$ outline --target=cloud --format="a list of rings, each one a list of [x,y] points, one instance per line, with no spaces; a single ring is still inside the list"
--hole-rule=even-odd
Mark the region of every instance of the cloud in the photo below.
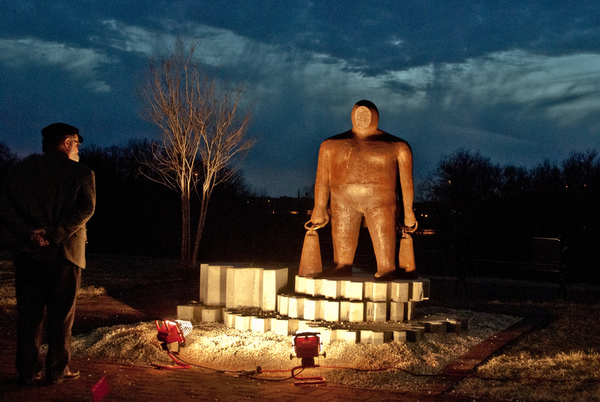
[[[144,56],[149,57],[156,53],[157,50],[166,45],[174,43],[175,39],[174,36],[138,26],[126,24],[120,21],[113,19],[101,21],[101,25],[109,31],[102,31],[102,35],[96,35],[91,38],[92,41],[101,45],[108,46],[121,51],[126,52],[138,53]]]
[[[200,41],[199,60],[247,83],[250,97],[257,99],[252,130],[263,136],[247,160],[246,171],[258,187],[273,187],[286,167],[302,174],[286,175],[286,194],[311,183],[303,181],[312,176],[314,158],[320,141],[351,127],[349,116],[353,103],[361,99],[371,99],[381,108],[381,127],[412,142],[427,161],[416,174],[423,176],[442,155],[459,148],[474,148],[498,159],[530,162],[544,159],[544,152],[559,147],[565,133],[559,127],[575,127],[579,119],[591,119],[590,127],[598,126],[594,116],[599,107],[600,54],[541,55],[524,50],[497,51],[455,62],[428,63],[423,65],[366,72],[354,58],[326,52],[323,47],[313,50],[262,42],[242,36],[226,29],[187,22],[185,30],[190,41]],[[147,54],[176,39],[174,30],[159,33],[113,21],[110,25],[115,31],[119,49]],[[577,135],[586,143],[590,142],[592,133],[585,128]],[[266,161],[277,169],[259,166]]]
[[[40,68],[57,67],[67,72],[76,78],[89,80],[88,86],[90,90],[97,92],[110,92],[110,86],[104,81],[96,79],[96,70],[104,64],[114,63],[113,59],[94,49],[71,47],[61,43],[51,42],[28,38],[21,39],[0,39],[0,61],[8,67],[15,69],[23,66]]]
[[[574,125],[578,120],[597,112],[600,108],[600,71],[597,67],[600,63],[600,54],[578,54],[559,56],[542,56],[522,51],[492,53],[482,58],[468,60],[464,63],[441,65],[436,72],[436,82],[444,88],[440,93],[442,105],[448,109],[469,106],[481,109],[508,106],[521,109],[522,114],[543,116],[562,126]]]
[[[510,0],[499,2],[467,1],[459,6],[437,2],[391,2],[375,7],[363,1],[299,2],[264,2],[253,4],[210,1],[190,2],[157,1],[151,5],[112,5],[97,1],[75,4],[59,1],[32,9],[14,2],[11,18],[0,29],[0,67],[7,78],[2,102],[14,110],[6,130],[14,131],[17,121],[45,119],[55,115],[79,118],[99,133],[103,145],[111,145],[130,136],[154,136],[153,128],[138,121],[133,96],[134,82],[152,54],[170,51],[178,37],[200,45],[196,54],[201,63],[230,82],[245,82],[248,102],[255,101],[251,134],[261,139],[249,155],[243,168],[256,187],[291,194],[312,182],[319,142],[350,127],[350,111],[355,101],[369,98],[381,111],[381,128],[408,140],[415,151],[416,175],[424,176],[443,155],[460,148],[478,150],[499,162],[528,163],[575,148],[595,146],[600,123],[599,29],[593,16],[597,14],[597,2],[585,2],[577,7],[565,8],[563,3],[551,2],[540,5]],[[47,26],[42,15],[58,22]]]

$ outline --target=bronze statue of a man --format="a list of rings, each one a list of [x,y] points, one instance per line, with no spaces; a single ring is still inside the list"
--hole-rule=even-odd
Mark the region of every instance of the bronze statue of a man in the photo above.
[[[413,208],[412,152],[408,142],[378,129],[379,113],[373,102],[363,100],[354,105],[351,116],[353,129],[325,140],[320,147],[315,188],[315,203],[310,221],[315,225],[323,224],[328,218],[327,205],[330,200],[332,233],[335,268],[326,273],[331,276],[351,275],[353,262],[363,215],[367,224],[373,245],[377,262],[377,272],[374,277],[379,280],[395,279],[399,276],[396,270],[396,230],[397,208],[400,204],[403,209],[403,223],[405,227],[416,229],[416,220]]]

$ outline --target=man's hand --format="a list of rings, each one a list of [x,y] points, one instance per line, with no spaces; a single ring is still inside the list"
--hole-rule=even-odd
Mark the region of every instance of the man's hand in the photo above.
[[[32,232],[30,236],[30,243],[36,248],[40,248],[44,247],[49,246],[50,243],[46,237],[46,233],[45,229],[41,228],[33,231]]]

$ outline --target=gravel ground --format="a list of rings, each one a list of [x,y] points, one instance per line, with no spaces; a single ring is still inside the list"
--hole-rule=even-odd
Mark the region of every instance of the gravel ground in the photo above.
[[[416,384],[436,383],[435,375],[442,367],[491,335],[509,326],[521,317],[535,315],[552,316],[553,322],[521,337],[475,369],[473,375],[458,384],[453,391],[455,396],[489,400],[538,400],[583,401],[600,400],[600,323],[596,318],[600,313],[600,285],[592,283],[569,283],[569,300],[558,300],[556,284],[504,279],[474,278],[469,280],[468,295],[456,293],[454,278],[430,277],[432,281],[431,300],[419,303],[416,315],[448,314],[471,319],[471,330],[461,334],[427,334],[424,340],[417,343],[390,343],[378,346],[360,344],[348,346],[340,340],[324,347],[327,357],[316,361],[322,367],[304,370],[303,375],[323,375],[329,383],[353,385],[359,387],[397,390],[414,389]],[[195,299],[198,286],[197,278],[181,278],[174,271],[176,260],[98,255],[91,258],[90,267],[84,272],[82,298],[93,308],[95,297],[112,297],[153,319],[159,313],[163,317],[173,316],[176,305]],[[254,371],[259,365],[264,371],[257,377],[274,380],[289,378],[291,368],[301,363],[296,359],[290,360],[291,337],[240,331],[217,324],[196,324],[179,356],[187,362],[209,368],[233,372]],[[73,344],[75,356],[103,361],[127,362],[144,366],[152,364],[169,365],[175,364],[160,347],[154,320],[132,324],[90,328],[78,332]],[[8,321],[15,318],[15,306],[12,267],[0,260],[0,312]],[[174,288],[187,294],[172,293]]]
[[[421,314],[452,314],[470,320],[471,330],[460,334],[426,334],[424,340],[415,343],[407,342],[392,342],[381,345],[357,344],[349,345],[342,341],[336,341],[324,347],[326,358],[321,357],[315,362],[322,367],[306,369],[305,375],[325,376],[328,382],[367,388],[400,390],[409,387],[414,390],[415,384],[428,382],[429,377],[414,375],[434,374],[452,360],[462,355],[469,349],[486,338],[516,322],[520,318],[504,315],[428,307],[422,310]],[[279,336],[271,332],[262,333],[236,330],[217,323],[197,323],[190,334],[186,336],[187,344],[180,350],[179,357],[186,362],[205,367],[232,372],[256,370],[260,366],[263,371],[262,377],[272,379],[289,377],[291,371],[285,372],[300,364],[297,358],[289,359],[292,348],[292,336]],[[142,322],[137,324],[102,328],[75,337],[73,344],[74,355],[81,357],[104,361],[115,361],[141,365],[159,364],[168,366],[175,364],[159,344],[155,322]]]

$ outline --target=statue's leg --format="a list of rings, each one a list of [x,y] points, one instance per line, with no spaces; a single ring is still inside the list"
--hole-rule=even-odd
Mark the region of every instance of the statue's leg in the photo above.
[[[384,275],[396,271],[396,265],[395,259],[396,251],[396,224],[395,220],[396,206],[389,206],[385,207],[381,207],[373,208],[365,213],[365,217],[369,230],[372,241],[377,262],[377,272],[376,277],[380,277]]]
[[[331,213],[332,236],[334,255],[334,262],[336,265],[336,269],[351,269],[358,241],[360,228],[362,219],[362,212],[353,209],[346,205],[338,205],[332,202],[331,209]]]

